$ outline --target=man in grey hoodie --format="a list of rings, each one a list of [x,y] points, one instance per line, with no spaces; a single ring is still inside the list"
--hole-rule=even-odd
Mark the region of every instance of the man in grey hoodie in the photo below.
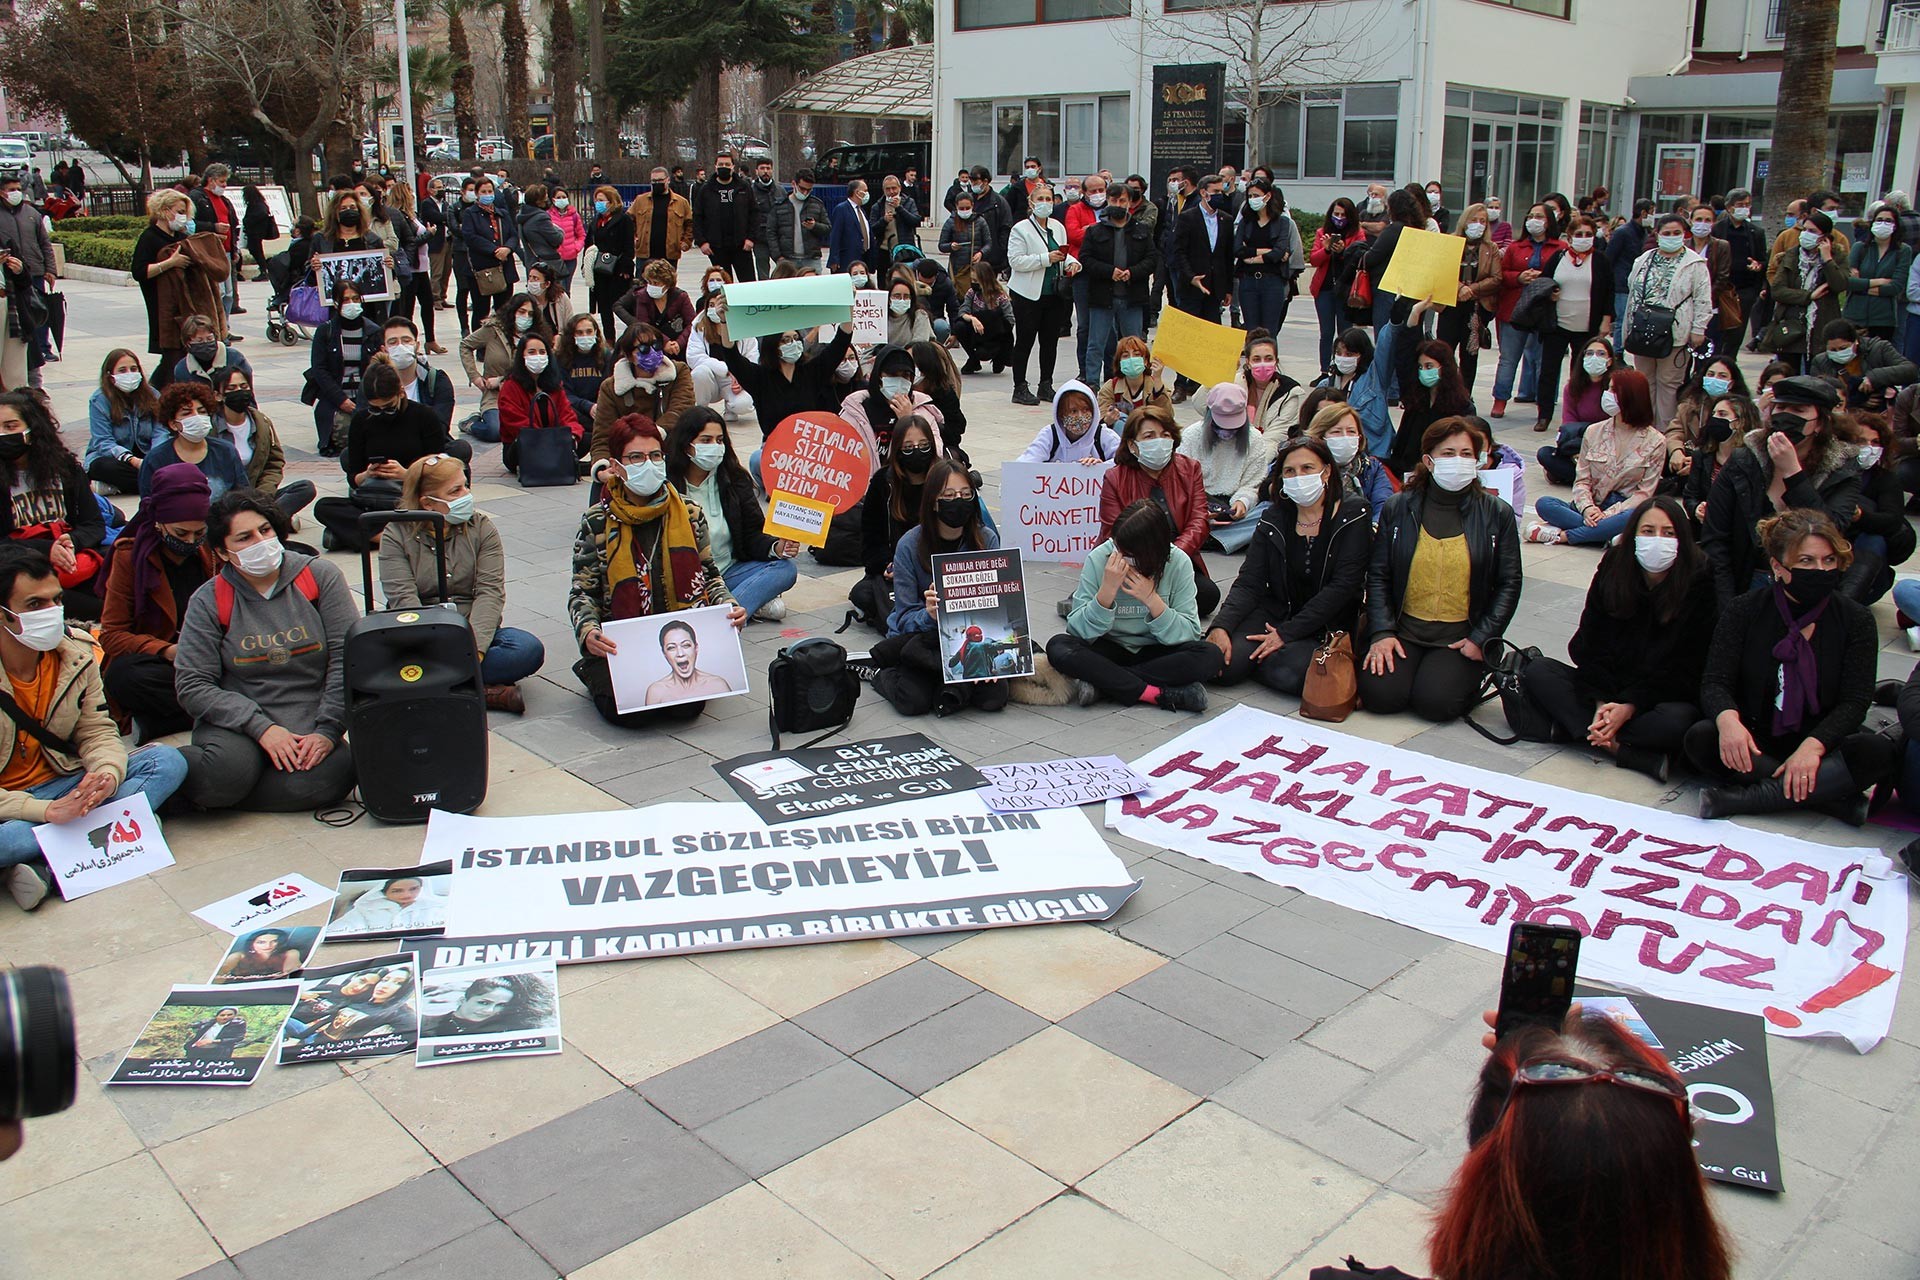
[[[28,200],[19,175],[0,177],[0,266],[4,266],[4,287],[9,312],[17,306],[17,296],[27,291],[43,296],[52,290],[56,281],[54,253],[41,209]],[[18,336],[13,334],[12,316],[5,317],[5,327],[0,330],[0,340],[8,343],[23,342],[26,348],[29,386],[40,387],[42,379],[41,369],[48,353],[46,325],[29,325],[22,309]]]
[[[191,742],[182,752],[188,763],[187,795],[198,807],[293,813],[339,802],[356,783],[351,754],[345,743],[344,637],[358,613],[341,572],[327,561],[283,549],[291,530],[287,515],[252,490],[233,490],[213,505],[206,535],[222,564],[217,576],[194,593],[183,618],[175,656],[177,693],[182,707],[195,721]]]

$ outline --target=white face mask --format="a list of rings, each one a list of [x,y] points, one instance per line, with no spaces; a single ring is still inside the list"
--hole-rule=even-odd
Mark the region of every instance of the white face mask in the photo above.
[[[1335,370],[1342,376],[1352,375],[1357,369],[1359,361],[1357,356],[1349,355],[1335,355],[1333,359]]]
[[[130,394],[137,390],[144,380],[143,375],[137,371],[123,371],[112,375],[113,384],[119,391],[125,394]]]
[[[850,380],[857,374],[859,366],[857,360],[849,359],[840,363],[836,368],[837,375],[842,380]]]
[[[1282,478],[1282,488],[1284,495],[1298,506],[1308,506],[1317,503],[1323,494],[1325,486],[1324,476],[1317,473]]]
[[[14,190],[6,193],[6,201],[9,206],[18,208],[24,200],[24,193],[18,190]]]
[[[661,463],[649,460],[641,463],[624,465],[623,469],[627,488],[635,496],[645,498],[659,492],[665,481],[665,472]]]
[[[652,284],[645,285],[645,291],[650,298],[656,300],[660,300],[666,295],[667,291],[666,287]]]
[[[1172,459],[1175,447],[1175,441],[1167,437],[1157,437],[1152,439],[1136,440],[1134,447],[1136,456],[1141,464],[1151,470],[1158,471],[1167,466]]]
[[[1531,218],[1525,221],[1524,226],[1528,235],[1537,238],[1545,234],[1547,224],[1545,219]]]
[[[1427,194],[1430,206],[1437,208],[1442,204],[1442,193],[1438,190],[1429,190]]]
[[[1502,215],[1502,207],[1497,205],[1488,205],[1488,216],[1495,221],[1499,221]]]
[[[908,395],[912,388],[911,380],[903,377],[889,376],[883,376],[880,380],[880,387],[882,395],[890,400]]]
[[[356,302],[342,303],[339,308],[342,319],[351,321],[360,319],[364,310],[363,304]]]
[[[1853,346],[1848,346],[1829,350],[1828,356],[1834,366],[1844,366],[1852,363],[1857,352]]]
[[[553,202],[555,207],[561,210],[568,209],[570,201],[566,196],[556,196]]]
[[[781,344],[778,349],[778,356],[784,363],[797,364],[804,352],[804,344],[797,341],[789,341]]]
[[[1105,191],[1088,193],[1084,198],[1090,206],[1096,209],[1102,208],[1106,204],[1107,198]]]
[[[549,356],[542,354],[530,354],[525,357],[525,365],[528,371],[537,376],[543,373],[549,365]]]
[[[1598,378],[1607,372],[1611,365],[1610,361],[1607,357],[1596,354],[1589,354],[1583,357],[1582,366],[1589,378]]]
[[[595,350],[598,345],[598,339],[594,334],[574,334],[574,343],[577,350],[583,353],[589,353]]]
[[[1248,198],[1247,203],[1249,209],[1254,212],[1260,212],[1264,210],[1268,202],[1267,197],[1259,195],[1253,195]]]
[[[532,329],[534,321],[532,315],[522,313],[514,316],[514,325],[517,332],[525,333]]]
[[[1370,196],[1366,203],[1366,208],[1369,213],[1377,214],[1383,211],[1384,207],[1384,201],[1379,197]]]
[[[445,516],[450,524],[463,524],[471,520],[474,510],[474,498],[470,492],[450,500],[435,499],[447,508]]]
[[[1476,458],[1456,457],[1428,458],[1432,478],[1437,485],[1448,492],[1459,492],[1475,481],[1480,468]]]
[[[1878,445],[1866,445],[1859,448],[1858,455],[1860,466],[1864,469],[1870,469],[1877,465],[1883,455],[1883,448]]]
[[[859,273],[852,273],[850,277],[853,287],[857,289],[865,288],[869,281],[869,277],[865,272]]]
[[[1636,561],[1646,571],[1652,573],[1666,572],[1676,561],[1678,553],[1678,539],[1674,537],[1647,535],[1636,535],[1634,539],[1634,553]]]
[[[1878,240],[1888,239],[1893,235],[1894,223],[1875,221],[1870,228],[1874,238]]]
[[[1051,202],[1041,201],[1032,204],[1032,212],[1035,219],[1043,222],[1050,218],[1054,207]]]
[[[1611,389],[1603,390],[1601,398],[1601,407],[1603,412],[1611,418],[1618,414],[1620,408],[1618,398]]]
[[[1737,222],[1744,222],[1751,216],[1751,207],[1743,206],[1732,208],[1731,213],[1732,218]]]
[[[196,414],[183,419],[179,425],[179,434],[185,439],[191,441],[204,441],[211,433],[212,427],[211,418],[201,414]]]
[[[1337,463],[1343,466],[1349,463],[1357,456],[1361,442],[1359,436],[1330,436],[1324,440]]]
[[[280,569],[284,556],[284,548],[277,537],[270,537],[248,545],[235,553],[233,557],[239,568],[245,573],[261,577]]]
[[[1585,254],[1591,252],[1595,242],[1594,236],[1589,235],[1571,237],[1568,242],[1571,250],[1576,253]]]
[[[889,306],[892,315],[905,315],[911,309],[911,299],[894,298],[890,299]]]
[[[723,442],[696,442],[692,447],[692,456],[694,463],[704,471],[711,473],[719,467],[724,459],[726,447]]]
[[[1707,239],[1711,235],[1712,224],[1708,222],[1693,222],[1690,227],[1693,238],[1697,240]]]
[[[388,357],[396,367],[403,370],[415,365],[417,354],[412,344],[402,343],[387,348]]]
[[[38,652],[48,652],[59,646],[66,635],[64,605],[55,606],[18,613],[9,610],[21,629],[15,638],[28,648]]]
[[[1466,225],[1465,232],[1467,239],[1474,241],[1482,239],[1486,231],[1486,224],[1482,222],[1471,222]]]

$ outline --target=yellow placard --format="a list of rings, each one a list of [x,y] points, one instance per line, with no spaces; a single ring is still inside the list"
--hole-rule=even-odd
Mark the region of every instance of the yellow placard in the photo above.
[[[768,505],[763,526],[767,534],[816,547],[826,544],[829,527],[835,512],[831,504],[776,490],[769,494]]]
[[[1246,338],[1244,331],[1210,322],[1168,306],[1161,310],[1152,354],[1163,366],[1207,386],[1234,380]]]
[[[1428,300],[1439,306],[1457,305],[1462,259],[1466,245],[1464,237],[1402,227],[1387,269],[1376,285],[1379,289],[1415,300]]]

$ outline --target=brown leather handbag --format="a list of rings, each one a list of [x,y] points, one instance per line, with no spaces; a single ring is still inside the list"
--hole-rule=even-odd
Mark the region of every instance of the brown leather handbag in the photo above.
[[[1304,681],[1301,698],[1301,714],[1306,717],[1333,722],[1343,722],[1358,704],[1357,670],[1349,632],[1334,631],[1327,634],[1314,650]]]

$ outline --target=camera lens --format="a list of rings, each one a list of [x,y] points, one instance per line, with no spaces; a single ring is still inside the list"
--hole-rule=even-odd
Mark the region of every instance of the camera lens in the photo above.
[[[0,1120],[18,1120],[55,1114],[73,1105],[77,1085],[78,1060],[68,983],[63,970],[32,965],[0,973]]]

